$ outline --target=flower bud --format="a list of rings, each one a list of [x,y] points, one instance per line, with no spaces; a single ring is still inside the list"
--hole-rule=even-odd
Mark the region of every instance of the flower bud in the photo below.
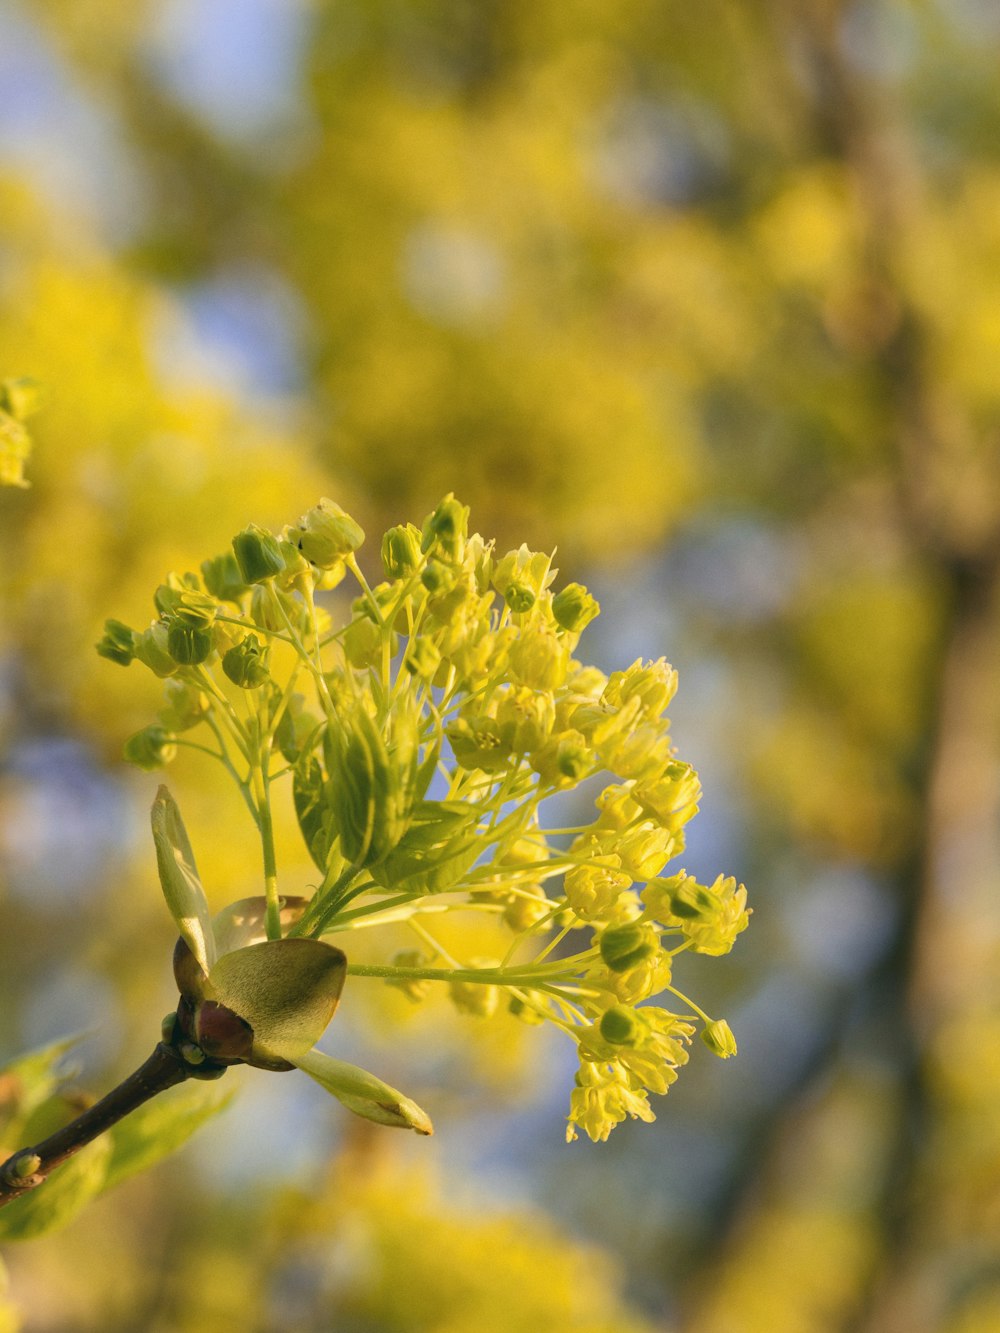
[[[213,637],[211,631],[205,628],[193,628],[176,619],[170,623],[167,630],[167,649],[174,661],[183,666],[197,665],[205,661],[213,651]]]
[[[536,593],[525,584],[515,581],[510,581],[504,591],[504,599],[508,607],[516,613],[524,613],[531,609],[536,600]]]
[[[277,539],[270,532],[256,524],[252,524],[232,538],[232,545],[242,581],[247,584],[257,584],[273,577],[282,571],[284,564]]]
[[[489,1018],[496,1012],[499,1000],[499,988],[494,984],[456,979],[449,983],[450,998],[459,1011],[478,1017]],[[476,958],[468,960],[470,969],[493,969],[499,966],[497,960]]]
[[[380,663],[382,651],[382,631],[377,624],[366,616],[362,615],[352,621],[342,636],[342,644],[345,655],[352,666],[360,670]]]
[[[218,610],[217,602],[212,596],[195,589],[182,589],[177,595],[170,612],[171,619],[189,628],[206,629],[212,626]]]
[[[337,504],[325,496],[298,521],[298,545],[302,553],[310,563],[320,568],[330,568],[355,551],[364,542],[365,534],[360,525]]]
[[[269,679],[268,661],[269,651],[262,647],[256,636],[251,634],[225,653],[222,660],[222,667],[227,678],[242,689],[255,689],[262,685]]]
[[[618,857],[611,855],[595,856],[588,864],[573,866],[565,875],[564,890],[569,905],[579,918],[587,920],[598,919],[613,911],[617,898],[629,888],[631,882],[627,874],[621,872]]]
[[[433,642],[427,638],[416,638],[410,642],[404,662],[404,666],[409,673],[425,679],[431,679],[435,674],[441,662],[441,653]]]
[[[531,766],[544,781],[556,787],[565,787],[577,784],[593,770],[594,756],[581,733],[574,730],[569,730],[551,739],[530,755]]]
[[[616,851],[621,858],[623,867],[635,881],[645,882],[657,876],[676,851],[676,841],[671,833],[647,821],[623,834],[616,845]]]
[[[715,1020],[705,1024],[700,1034],[702,1040],[709,1050],[721,1058],[728,1058],[737,1054],[737,1046],[735,1038],[726,1020]]]
[[[388,984],[404,993],[412,1002],[419,1003],[433,990],[433,982],[425,978],[414,978],[402,977],[386,979]],[[408,969],[427,968],[432,961],[418,949],[397,952],[392,959],[392,966]]]
[[[209,594],[221,601],[237,603],[248,590],[248,585],[244,582],[235,555],[229,551],[201,563],[201,571],[204,584]]]
[[[543,1014],[519,996],[513,994],[508,1003],[508,1011],[522,1022],[530,1026],[537,1026],[546,1022]]]
[[[526,754],[537,749],[544,743],[552,729],[554,718],[554,705],[551,695],[545,692],[537,692],[525,687],[504,690],[497,708],[497,722],[504,744],[515,754]]]
[[[124,666],[129,665],[135,657],[137,636],[133,630],[121,622],[113,619],[107,619],[105,623],[103,636],[96,646],[96,650],[99,655]]]
[[[177,753],[173,735],[160,725],[153,724],[135,733],[126,740],[123,750],[124,759],[145,771],[153,771],[162,767],[173,759]]]
[[[554,596],[552,602],[552,612],[557,623],[565,630],[575,633],[581,632],[600,612],[599,604],[583,585],[576,583],[571,583]]]
[[[439,595],[448,591],[454,586],[456,579],[454,571],[437,559],[429,559],[421,574],[421,582],[428,592],[434,595]]]
[[[600,1034],[604,1041],[616,1046],[633,1046],[639,1041],[644,1031],[643,1025],[635,1009],[625,1005],[616,1005],[609,1009],[602,1015],[599,1025]]]
[[[540,884],[521,886],[521,892],[511,894],[502,914],[503,923],[514,933],[520,933],[534,927],[552,912],[553,904]]]
[[[391,527],[384,535],[381,546],[381,557],[386,576],[391,579],[404,578],[413,572],[420,564],[420,532],[413,524]]]
[[[508,552],[497,564],[492,575],[492,584],[515,612],[527,611],[531,607],[554,576],[555,571],[551,571],[551,557],[543,553],[533,552],[523,543],[517,551]]]
[[[624,973],[643,963],[658,951],[659,936],[652,926],[636,923],[610,927],[603,932],[600,939],[600,954],[606,966],[614,973]]]
[[[135,657],[161,678],[169,677],[176,673],[178,664],[168,650],[167,642],[168,634],[166,626],[161,622],[156,622],[135,641]]]
[[[159,714],[160,721],[170,731],[176,732],[186,730],[194,726],[206,716],[212,704],[208,694],[190,682],[174,678],[165,682],[166,707]]]
[[[433,549],[446,559],[457,560],[462,556],[468,530],[469,509],[455,499],[453,493],[449,493],[423,522],[421,550],[425,554]]]
[[[534,626],[523,631],[511,645],[509,656],[512,671],[521,682],[537,690],[555,690],[565,682],[570,658],[568,645],[557,637],[551,630],[540,626]]]

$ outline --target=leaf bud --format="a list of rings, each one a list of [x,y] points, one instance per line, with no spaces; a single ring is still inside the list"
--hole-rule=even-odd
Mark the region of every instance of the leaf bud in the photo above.
[[[269,679],[268,660],[268,650],[263,648],[255,635],[251,634],[225,653],[222,659],[222,668],[227,678],[242,689],[255,689],[262,685]]]
[[[453,493],[449,493],[425,520],[422,529],[421,551],[425,554],[433,549],[449,560],[461,559],[468,531],[469,508],[456,500]]]
[[[600,1019],[599,1028],[601,1037],[612,1046],[634,1046],[641,1038],[644,1031],[643,1025],[635,1009],[625,1005],[616,1005],[606,1011]]]
[[[153,771],[162,767],[173,759],[177,753],[173,735],[160,725],[152,724],[135,733],[126,740],[123,750],[124,759],[145,771]]]
[[[205,628],[193,628],[175,619],[169,624],[167,632],[167,649],[174,661],[183,666],[197,665],[205,661],[213,651],[213,637],[211,631]]]
[[[413,524],[393,526],[385,533],[381,546],[381,557],[386,576],[391,579],[407,577],[420,565],[420,532]]]
[[[735,1038],[726,1020],[714,1020],[705,1024],[700,1034],[702,1040],[709,1050],[721,1058],[728,1058],[737,1054],[737,1046]]]
[[[659,939],[657,932],[650,926],[637,923],[628,923],[623,925],[609,927],[602,933],[599,946],[602,959],[611,972],[624,973],[646,961],[657,952]]]
[[[273,534],[256,524],[252,524],[232,538],[232,545],[241,577],[246,584],[257,584],[272,578],[284,569],[284,561],[280,551],[278,541]]]
[[[565,630],[575,633],[581,632],[600,612],[599,604],[583,585],[576,583],[571,583],[554,596],[552,602],[552,612],[557,623]]]
[[[124,666],[129,665],[135,657],[137,636],[133,630],[118,620],[107,619],[104,626],[104,634],[96,646],[96,650],[99,655]]]
[[[364,541],[365,535],[361,526],[336,503],[325,497],[298,520],[298,546],[307,560],[318,568],[330,568],[355,551]]]
[[[201,563],[200,567],[205,587],[210,595],[221,601],[237,603],[248,590],[248,586],[243,579],[235,555],[231,552],[226,552]]]

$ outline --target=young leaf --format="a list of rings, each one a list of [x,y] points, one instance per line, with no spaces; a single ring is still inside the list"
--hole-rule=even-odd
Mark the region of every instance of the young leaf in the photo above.
[[[177,805],[166,787],[161,785],[152,808],[152,827],[161,884],[166,902],[182,936],[187,942],[197,962],[206,973],[215,961],[216,952],[208,905],[197,870],[192,849]]]
[[[429,1117],[417,1104],[367,1071],[316,1050],[311,1050],[293,1060],[295,1064],[356,1114],[377,1123],[392,1127],[410,1128],[423,1135],[432,1135],[433,1127]]]
[[[218,956],[255,944],[266,941],[266,900],[262,895],[236,901],[220,911],[213,919],[212,926]],[[286,897],[281,899],[280,922],[283,929],[287,929],[301,918],[307,905],[307,900],[300,897]]]
[[[346,974],[346,959],[342,951],[322,941],[303,938],[289,938],[253,945],[222,956],[211,970],[208,978],[218,1001],[245,1020],[254,1031],[253,1057],[294,1062],[319,1039],[335,1012]]]

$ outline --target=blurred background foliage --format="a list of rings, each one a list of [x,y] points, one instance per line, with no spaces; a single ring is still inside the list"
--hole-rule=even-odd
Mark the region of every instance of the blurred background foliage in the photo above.
[[[0,14],[0,372],[45,382],[27,490],[0,493],[0,909],[0,1049],[8,1055],[85,1026],[81,1080],[95,1091],[139,1061],[171,1001],[168,922],[157,900],[145,824],[153,784],[119,764],[120,743],[155,707],[155,683],[98,659],[91,649],[106,615],[143,625],[164,572],[193,567],[251,519],[278,525],[330,493],[372,530],[422,515],[449,489],[472,505],[474,526],[508,544],[558,545],[563,576],[588,581],[605,607],[587,639],[603,668],[663,652],[682,672],[674,734],[707,789],[686,858],[693,873],[735,872],[751,885],[754,925],[712,986],[741,1043],[738,1062],[693,1061],[652,1126],[627,1125],[601,1149],[560,1143],[567,1053],[373,984],[337,1017],[337,1049],[405,1087],[436,1116],[431,1145],[353,1133],[319,1096],[260,1076],[178,1159],[104,1197],[64,1233],[9,1249],[11,1324],[29,1330],[464,1330],[991,1333],[1000,1328],[1000,957],[997,579],[1000,550],[1000,104],[995,91],[1000,21],[991,0],[702,0],[488,0],[133,0],[10,0]],[[173,774],[210,892],[240,897],[259,872],[234,795],[186,758]],[[309,880],[288,823],[284,883]]]

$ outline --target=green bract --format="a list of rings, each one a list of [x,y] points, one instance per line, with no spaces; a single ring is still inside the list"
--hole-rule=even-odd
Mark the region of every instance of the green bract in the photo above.
[[[417,1002],[441,982],[458,1010],[481,1022],[504,1007],[527,1024],[551,1022],[577,1044],[581,1063],[570,1111],[569,1138],[578,1127],[600,1140],[625,1116],[653,1119],[648,1097],[668,1090],[697,1027],[717,1055],[734,1053],[732,1034],[672,986],[677,954],[726,954],[747,923],[746,890],[721,875],[709,886],[665,869],[684,849],[684,830],[701,794],[696,773],[673,753],[665,711],[677,687],[677,673],[664,661],[639,661],[607,676],[578,657],[581,634],[600,609],[585,587],[572,582],[558,592],[551,556],[522,547],[502,555],[469,528],[469,511],[449,494],[423,523],[391,527],[378,544],[381,581],[370,587],[356,558],[363,530],[339,505],[325,499],[281,533],[251,525],[233,539],[233,551],[202,562],[203,577],[170,575],[156,592],[157,619],[141,634],[112,621],[98,651],[122,665],[134,658],[165,680],[168,697],[158,723],[131,744],[132,758],[148,766],[168,760],[171,747],[191,744],[215,752],[239,784],[262,839],[263,891],[210,919],[176,807],[163,791],[153,813],[163,889],[184,941],[178,952],[179,1020],[193,1057],[282,1068],[297,1064],[352,1109],[382,1123],[429,1129],[424,1113],[386,1084],[312,1049],[336,1007],[346,976],[384,979]],[[279,886],[269,793],[277,780],[290,781],[301,834],[318,871],[318,888],[306,899],[301,884]],[[454,912],[494,924],[484,955],[458,957],[435,935],[434,923]],[[604,778],[592,815],[570,829],[552,827],[545,801],[596,775]],[[350,933],[385,925],[395,930],[381,961],[351,964]],[[315,595],[348,575],[357,587],[337,618]],[[646,1003],[664,992],[674,997],[676,1012]],[[413,931],[413,949],[399,950],[399,926]],[[349,1002],[358,1003],[364,983],[350,984]]]

